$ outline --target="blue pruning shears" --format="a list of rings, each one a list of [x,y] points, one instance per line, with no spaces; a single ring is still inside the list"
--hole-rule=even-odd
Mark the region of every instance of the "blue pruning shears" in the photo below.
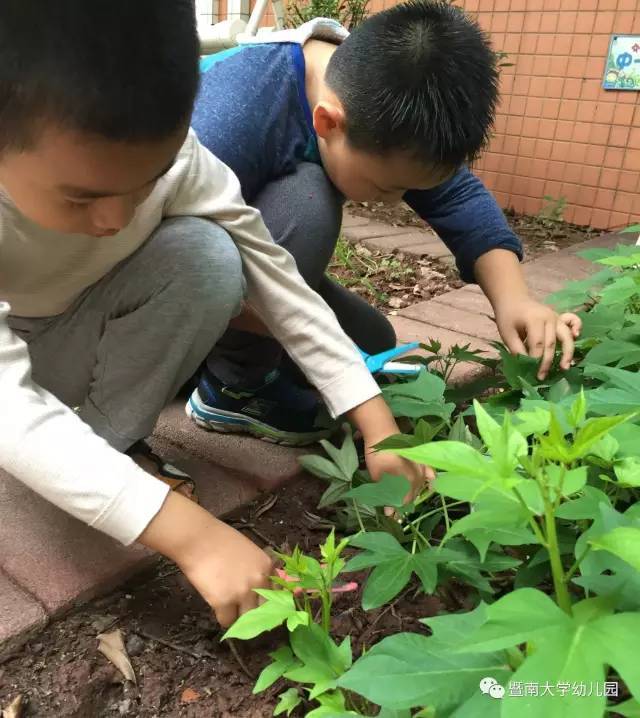
[[[392,361],[393,359],[419,347],[419,343],[415,342],[399,346],[393,349],[373,355],[369,355],[361,349],[359,349],[360,353],[364,360],[367,367],[372,374],[381,373],[401,375],[417,375],[420,371],[423,365]]]

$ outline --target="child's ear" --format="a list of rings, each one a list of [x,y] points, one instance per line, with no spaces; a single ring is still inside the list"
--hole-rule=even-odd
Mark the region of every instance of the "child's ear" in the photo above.
[[[313,111],[313,122],[314,128],[318,136],[326,140],[337,133],[343,133],[345,129],[345,117],[343,109],[339,106],[329,102],[323,101],[317,104]]]

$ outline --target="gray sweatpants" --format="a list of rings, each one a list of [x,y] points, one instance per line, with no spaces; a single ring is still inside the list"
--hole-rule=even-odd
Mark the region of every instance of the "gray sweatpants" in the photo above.
[[[316,290],[333,310],[344,331],[356,344],[369,353],[375,353],[394,347],[396,342],[395,332],[386,317],[359,296],[333,281],[325,274],[341,230],[343,197],[331,183],[321,166],[311,163],[300,163],[296,172],[269,183],[251,203],[259,209],[275,241],[287,249],[296,260],[299,271],[310,287]],[[250,385],[260,381],[265,374],[278,366],[283,356],[283,349],[275,340],[232,329],[227,331],[208,357],[207,365],[214,375],[227,384],[243,383]]]
[[[139,249],[81,295],[65,313],[55,317],[35,318],[10,317],[8,325],[28,343],[35,381],[69,406],[78,408],[82,419],[114,447],[122,451],[150,434],[161,411],[196,370],[241,308],[244,291],[241,261],[237,247],[225,231],[210,221],[190,217],[166,220]]]

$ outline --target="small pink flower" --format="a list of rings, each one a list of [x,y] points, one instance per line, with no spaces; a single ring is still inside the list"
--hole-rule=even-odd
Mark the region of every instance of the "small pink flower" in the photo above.
[[[358,583],[353,581],[345,584],[332,587],[331,592],[335,594],[351,592],[358,590]],[[276,572],[277,576],[288,583],[297,583],[300,579],[297,577],[288,575],[284,569],[276,568]],[[299,595],[306,590],[306,593],[311,595],[319,593],[316,589],[304,589],[301,587],[297,587],[293,590],[294,595]]]

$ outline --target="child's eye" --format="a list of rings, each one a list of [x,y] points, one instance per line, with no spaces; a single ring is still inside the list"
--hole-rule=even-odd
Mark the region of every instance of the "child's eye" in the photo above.
[[[77,208],[82,208],[86,207],[90,204],[91,200],[83,200],[79,199],[65,198],[65,203],[69,206]]]

